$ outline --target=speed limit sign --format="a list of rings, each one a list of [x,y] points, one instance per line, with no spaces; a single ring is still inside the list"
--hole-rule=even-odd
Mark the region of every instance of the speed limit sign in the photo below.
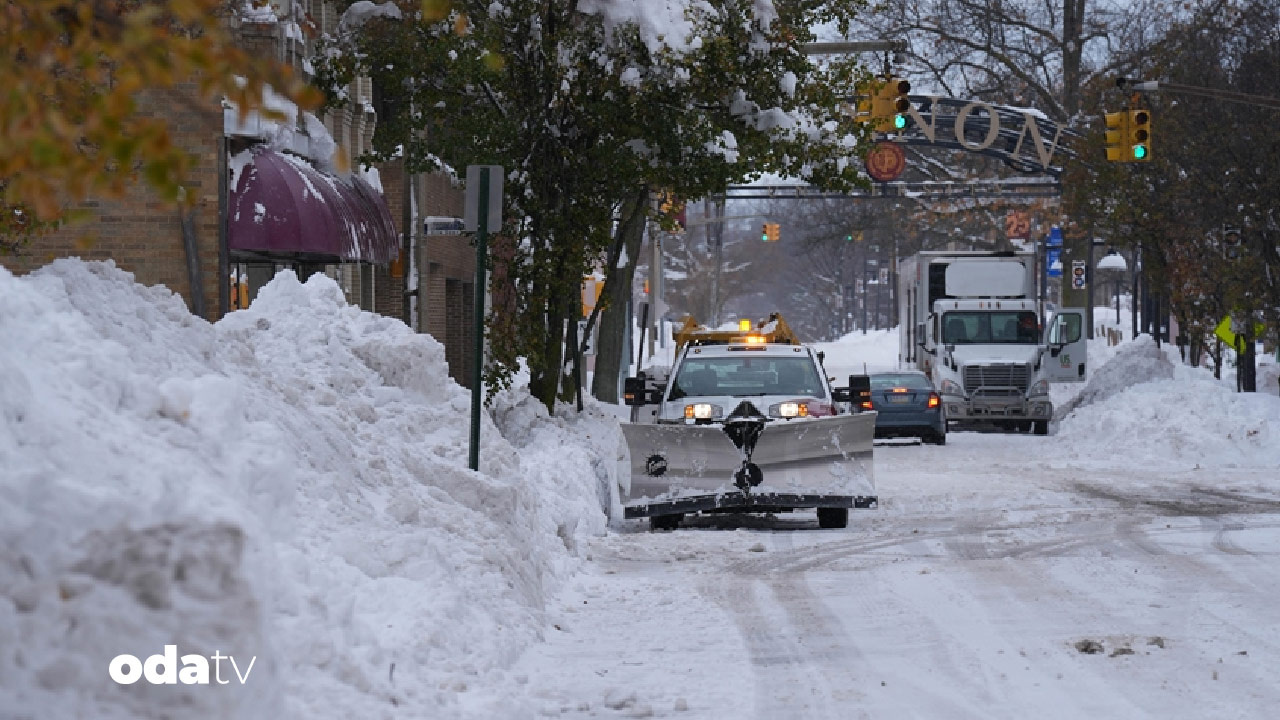
[[[1072,289],[1077,290],[1081,290],[1086,288],[1086,263],[1083,261],[1073,261],[1071,271],[1071,281]]]

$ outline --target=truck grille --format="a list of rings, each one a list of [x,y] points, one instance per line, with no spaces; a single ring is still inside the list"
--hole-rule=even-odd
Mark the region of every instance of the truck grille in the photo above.
[[[963,376],[964,388],[967,393],[972,393],[981,388],[989,389],[994,388],[1015,388],[1021,393],[1028,389],[1029,377],[1029,367],[1024,364],[996,364],[992,365],[966,365],[963,370]]]

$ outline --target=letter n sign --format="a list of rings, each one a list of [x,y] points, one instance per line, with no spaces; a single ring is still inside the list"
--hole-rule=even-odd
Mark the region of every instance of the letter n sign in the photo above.
[[[487,174],[487,207],[483,211],[487,220],[486,233],[493,233],[500,230],[502,221],[503,170],[501,166],[493,165],[471,165],[467,166],[464,214],[464,231],[477,232],[482,211],[479,207],[480,202],[482,177]]]

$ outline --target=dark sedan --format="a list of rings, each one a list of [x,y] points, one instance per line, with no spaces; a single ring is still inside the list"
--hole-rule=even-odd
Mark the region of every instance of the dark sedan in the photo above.
[[[870,374],[871,400],[862,402],[862,408],[878,410],[875,431],[875,437],[919,437],[923,442],[944,445],[946,441],[946,420],[940,397],[927,375],[918,371],[896,371]]]

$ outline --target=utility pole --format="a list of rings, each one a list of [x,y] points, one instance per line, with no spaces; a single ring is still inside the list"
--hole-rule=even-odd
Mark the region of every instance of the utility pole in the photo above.
[[[708,243],[712,248],[714,259],[714,266],[710,315],[713,328],[719,326],[720,320],[720,278],[723,261],[723,239],[725,206],[724,196],[720,195],[718,199],[710,198],[706,201],[705,214],[710,216],[706,224]]]
[[[861,330],[864,335],[867,334],[868,329],[867,312],[868,272],[868,251],[865,246],[862,250],[862,269],[860,278],[861,288]]]

